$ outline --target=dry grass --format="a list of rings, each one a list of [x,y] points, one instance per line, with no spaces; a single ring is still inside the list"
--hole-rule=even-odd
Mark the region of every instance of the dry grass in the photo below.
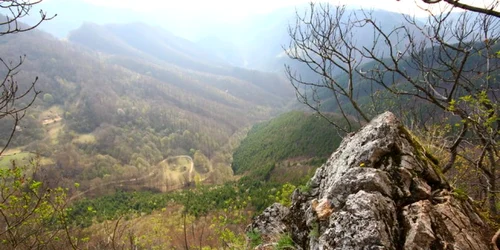
[[[61,123],[53,123],[51,124],[46,126],[48,137],[51,143],[55,145],[56,144],[58,144],[58,138],[57,138],[61,130],[63,129],[64,125]]]

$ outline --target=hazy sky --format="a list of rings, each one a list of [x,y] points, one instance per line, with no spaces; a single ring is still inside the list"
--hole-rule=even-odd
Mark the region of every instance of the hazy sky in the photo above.
[[[42,25],[41,29],[53,27],[51,31],[57,31],[59,37],[65,37],[68,32],[79,27],[83,21],[94,22],[99,24],[116,23],[142,22],[162,27],[180,36],[193,40],[212,35],[220,36],[218,29],[223,30],[228,27],[241,27],[240,24],[250,21],[257,22],[261,19],[267,20],[258,15],[267,14],[279,9],[307,4],[311,0],[172,0],[150,0],[146,1],[128,0],[44,0],[42,4],[48,13],[57,13],[59,17],[49,23]],[[422,16],[424,12],[419,10],[414,0],[325,0],[334,4],[343,4],[366,9],[380,9]],[[483,0],[475,0],[476,5],[481,5]],[[425,6],[421,0],[417,0],[420,6]],[[474,0],[461,0],[469,3]]]
[[[157,13],[163,11],[174,10],[178,13],[183,13],[200,17],[210,16],[222,20],[231,20],[243,18],[249,15],[267,13],[279,8],[284,7],[293,6],[310,2],[310,0],[244,0],[184,0],[180,1],[164,0],[148,0],[147,4],[141,3],[139,5],[137,0],[84,0],[96,5],[100,5],[127,8],[146,13]],[[422,15],[422,12],[417,11],[415,0],[402,0],[398,1],[394,0],[339,0],[327,2],[361,6],[364,8],[372,8],[390,10],[390,11],[407,13],[412,12],[417,15]],[[461,2],[472,3],[481,7],[483,0],[462,0]],[[423,6],[420,0],[416,1]]]
[[[200,17],[208,16],[209,15],[216,18],[230,20],[242,18],[250,15],[268,13],[279,8],[293,6],[310,2],[309,0],[253,0],[249,1],[233,0],[186,0],[178,1],[150,0],[145,4],[138,4],[136,0],[84,0],[93,4],[102,6],[128,8],[138,11],[148,13],[155,13],[163,11],[170,11],[174,10],[179,13],[183,13]],[[414,0],[404,0],[400,1],[392,0],[346,0],[342,1],[329,1],[333,3],[339,3],[362,6],[365,8],[377,8],[395,11],[407,11],[415,6]]]

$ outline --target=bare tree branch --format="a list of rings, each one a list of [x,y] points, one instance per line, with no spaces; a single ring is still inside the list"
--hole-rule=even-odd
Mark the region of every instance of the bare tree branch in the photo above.
[[[29,85],[24,84],[22,89],[14,77],[18,74],[26,56],[20,56],[18,62],[7,61],[3,58],[0,58],[0,63],[4,68],[5,75],[0,83],[0,119],[4,122],[10,121],[11,127],[11,131],[5,141],[0,146],[0,155],[2,155],[11,143],[15,133],[25,115],[28,108],[32,106],[37,97],[41,92],[35,89],[38,78],[36,77]],[[53,19],[56,15],[52,16],[47,16],[47,14],[41,10],[39,11],[40,17],[36,23],[32,25],[22,24],[20,21],[31,13],[34,7],[43,0],[30,1],[22,0],[11,0],[9,1],[0,1],[0,9],[8,13],[0,18],[0,36],[15,34],[32,30],[39,26],[42,22]]]
[[[421,0],[425,3],[430,4],[435,4],[440,2],[443,1],[455,7],[461,8],[461,9],[474,12],[480,13],[497,17],[500,17],[500,12],[495,10],[495,8],[499,5],[498,1],[492,1],[492,2],[489,6],[483,7],[479,7],[467,4],[464,3],[459,0]]]

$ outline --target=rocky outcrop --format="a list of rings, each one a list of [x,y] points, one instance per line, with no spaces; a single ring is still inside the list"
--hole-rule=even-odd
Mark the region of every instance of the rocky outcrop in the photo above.
[[[260,230],[266,245],[284,234],[290,234],[298,249],[489,249],[488,242],[482,235],[487,226],[478,215],[468,199],[462,195],[456,195],[441,173],[438,164],[409,134],[392,113],[384,113],[376,118],[358,132],[345,138],[337,150],[323,166],[319,168],[304,190],[296,190],[292,196],[292,206],[287,209],[276,204],[254,220],[247,230]]]

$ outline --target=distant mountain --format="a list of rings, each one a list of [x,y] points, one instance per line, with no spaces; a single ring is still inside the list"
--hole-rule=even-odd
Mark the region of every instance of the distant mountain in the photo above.
[[[261,70],[283,73],[284,69],[284,64],[290,64],[300,71],[307,74],[308,71],[304,65],[297,64],[289,59],[284,52],[283,48],[289,47],[290,37],[288,30],[289,26],[294,27],[297,13],[304,16],[305,10],[309,11],[309,5],[300,5],[296,7],[279,9],[271,13],[252,17],[242,22],[233,25],[229,24],[225,27],[219,28],[216,34],[212,35],[209,39],[201,39],[198,43],[203,45],[207,41],[219,40],[231,45],[230,49],[220,46],[211,47],[222,58],[231,58],[230,62],[234,65]],[[370,15],[385,31],[389,31],[406,22],[402,14],[381,10],[373,10]],[[374,42],[370,39],[366,39],[373,37],[373,29],[364,27],[355,30],[353,40],[359,46],[371,47]],[[362,10],[347,8],[344,14],[344,19],[350,15],[363,16]],[[381,49],[380,53],[388,53]],[[205,45],[206,49],[211,46]],[[240,59],[239,64],[236,59]]]
[[[488,53],[484,41],[479,40],[475,43],[470,43],[466,46],[470,51],[466,58],[462,52],[455,54],[453,47],[435,46],[429,46],[421,51],[417,62],[410,56],[401,57],[398,65],[410,79],[418,79],[420,86],[425,89],[423,74],[418,67],[425,66],[439,72],[442,80],[431,79],[430,83],[430,89],[440,89],[435,94],[440,93],[447,94],[454,92],[450,100],[460,99],[462,95],[468,91],[480,91],[487,79],[497,79],[500,60],[490,58],[486,60],[486,55],[492,51],[500,51],[500,44],[493,43]],[[389,92],[387,88],[359,73],[354,73],[352,79],[355,99],[357,103],[369,117],[373,117],[382,112],[389,111],[396,113],[400,112],[402,118],[410,109],[413,115],[417,115],[421,121],[430,122],[442,122],[443,109],[422,98],[421,90],[417,88],[404,77],[397,73],[384,73],[383,78],[377,79],[385,83],[387,87],[400,90],[405,90],[406,94],[397,95]],[[330,89],[325,88],[318,90],[317,97],[321,104],[321,110],[327,112],[340,112],[337,100]],[[454,72],[444,65],[446,57],[441,55],[452,55],[449,60],[461,60],[461,81],[469,82],[464,93],[461,85],[456,85],[457,90],[451,91],[455,86],[452,82]],[[358,115],[345,96],[341,97],[339,102],[344,103],[343,111],[351,115]],[[361,65],[359,69],[385,69],[380,63],[373,61]],[[335,76],[341,85],[347,86],[349,77],[345,72]],[[392,59],[381,57],[386,65],[393,67]],[[485,77],[483,72],[490,72],[490,77]],[[498,31],[491,29],[491,34],[498,34]],[[424,66],[414,66],[420,62]],[[460,45],[449,42],[455,47]]]
[[[128,23],[149,20],[148,16],[140,14],[137,12],[126,8],[112,7],[107,7],[104,5],[96,5],[84,0],[71,0],[71,3],[67,0],[44,0],[34,6],[29,15],[23,18],[23,22],[30,24],[36,23],[39,19],[38,11],[43,10],[49,16],[57,15],[57,17],[52,20],[42,23],[38,29],[45,31],[61,39],[65,39],[71,30],[76,29],[86,22],[91,22],[99,24],[116,23]]]
[[[203,85],[208,84],[220,90],[227,92],[240,98],[259,100],[259,104],[276,103],[293,96],[293,92],[288,82],[275,74],[256,71],[231,66],[207,50],[185,39],[176,36],[160,28],[152,27],[144,24],[136,23],[134,24],[124,24],[106,25],[86,24],[71,33],[68,40],[72,42],[107,55],[106,60],[142,74],[149,74],[157,78],[174,84],[178,81],[180,71],[185,72],[181,75],[189,75],[189,79],[193,79],[193,85]]]
[[[153,59],[165,62],[185,68],[203,71],[217,71],[217,68],[224,66],[224,61],[212,54],[207,50],[203,49],[196,44],[188,40],[176,36],[161,28],[154,27],[141,23],[98,25],[90,23],[86,23],[79,28],[73,31],[69,35],[68,40],[74,43],[80,44],[94,50],[108,54],[132,57],[146,59]]]
[[[270,13],[251,17],[235,25],[219,31],[220,36],[225,40],[230,42],[239,48],[243,61],[238,65],[245,67],[262,70],[283,72],[283,65],[278,62],[281,59],[279,57],[283,50],[282,46],[288,44],[289,38],[287,31],[288,24],[294,22],[295,7],[290,7],[276,10]]]

